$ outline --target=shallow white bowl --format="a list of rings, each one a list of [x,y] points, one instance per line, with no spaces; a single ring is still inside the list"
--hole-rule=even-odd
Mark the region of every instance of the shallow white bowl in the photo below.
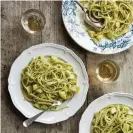
[[[130,107],[133,108],[133,95],[131,94],[126,93],[112,92],[114,93],[109,93],[102,96],[93,101],[87,108],[83,114],[81,120],[80,119],[79,129],[79,133],[90,133],[90,129],[92,120],[93,120],[94,114],[95,113],[99,111],[105,107],[111,104],[122,104]]]
[[[73,65],[74,69],[78,76],[78,84],[80,88],[80,92],[77,94],[68,102],[65,104],[70,107],[68,108],[60,111],[52,112],[47,112],[40,116],[36,121],[39,122],[44,123],[51,124],[66,120],[67,119],[72,116],[80,109],[84,102],[86,98],[87,93],[89,86],[88,81],[88,77],[85,66],[84,65],[80,58],[72,51],[69,49],[61,45],[54,44],[50,44],[46,43],[47,44],[42,44],[34,46],[31,47],[24,51],[14,62],[11,68],[8,80],[8,88],[12,101],[15,106],[25,117],[29,118],[40,112],[41,111],[35,108],[28,102],[24,100],[21,90],[20,82],[21,74],[22,69],[30,62],[33,57],[37,57],[41,55],[47,56],[49,55],[53,55],[58,57]]]

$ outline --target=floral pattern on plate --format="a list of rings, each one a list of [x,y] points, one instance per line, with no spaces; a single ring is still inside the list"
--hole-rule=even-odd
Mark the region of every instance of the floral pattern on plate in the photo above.
[[[93,39],[89,36],[87,32],[87,27],[86,29],[85,24],[83,18],[83,12],[73,0],[63,0],[62,5],[62,14],[63,20],[65,27],[69,34],[76,43],[85,49],[92,52],[100,54],[113,54],[121,52],[129,48],[129,47],[133,45],[133,24],[131,25],[130,30],[129,32],[113,40],[105,39],[104,39],[97,44],[93,41]]]

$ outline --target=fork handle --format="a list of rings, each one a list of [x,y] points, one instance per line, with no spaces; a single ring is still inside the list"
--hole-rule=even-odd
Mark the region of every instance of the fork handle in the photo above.
[[[33,123],[38,117],[42,115],[45,111],[43,111],[34,116],[24,121],[23,124],[24,127],[27,127]]]
[[[86,12],[85,8],[84,8],[78,0],[74,1],[79,5],[84,12]]]

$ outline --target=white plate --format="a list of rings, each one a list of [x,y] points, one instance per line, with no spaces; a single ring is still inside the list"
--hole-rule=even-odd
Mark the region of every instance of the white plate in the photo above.
[[[63,0],[62,5],[62,16],[65,27],[67,31],[74,41],[83,48],[94,53],[103,54],[113,54],[121,52],[127,49],[133,45],[133,24],[132,24],[129,32],[113,40],[110,40],[104,39],[97,44],[94,43],[92,39],[88,34],[87,31],[87,27],[86,29],[83,17],[83,12],[79,6],[73,1],[75,0]]]
[[[79,133],[90,133],[90,128],[92,120],[94,116],[94,113],[99,111],[105,107],[111,104],[122,104],[130,107],[133,108],[133,95],[127,93],[123,93],[116,92],[112,93],[106,94],[95,100],[88,106],[81,118],[79,126]]]
[[[75,114],[80,108],[83,104],[86,98],[87,93],[89,86],[88,81],[88,77],[85,66],[84,65],[80,58],[72,51],[69,49],[61,45],[54,44],[50,44],[46,43],[47,44],[42,44],[34,46],[31,47],[23,52],[14,62],[11,68],[8,80],[8,87],[11,98],[13,102],[16,107],[25,117],[29,118],[40,112],[41,111],[35,108],[28,102],[24,100],[21,90],[20,82],[21,72],[24,67],[30,62],[33,57],[37,57],[41,55],[47,56],[48,55],[53,55],[58,57],[73,65],[74,69],[78,76],[78,84],[80,88],[80,92],[77,94],[68,102],[65,104],[70,107],[68,108],[60,111],[54,112],[47,112],[40,116],[36,121],[39,122],[44,123],[51,124],[66,120],[67,119]]]

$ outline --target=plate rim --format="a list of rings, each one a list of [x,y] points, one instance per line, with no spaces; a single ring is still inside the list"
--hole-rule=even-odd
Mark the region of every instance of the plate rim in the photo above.
[[[85,110],[82,115],[79,123],[79,133],[81,133],[80,129],[81,131],[81,126],[83,125],[81,125],[83,121],[83,116],[84,118],[85,113],[93,103],[94,103],[105,97],[116,96],[120,95],[128,97],[132,99],[133,101],[133,94],[129,93],[119,92],[115,91],[117,92],[113,92],[107,93],[97,98],[90,103]]]
[[[65,23],[65,21],[63,15],[63,2],[67,1],[69,0],[62,0],[61,14],[64,26],[68,34],[74,42],[80,46],[82,48],[89,52],[100,55],[109,55],[118,54],[127,50],[131,47],[133,46],[133,44],[129,44],[129,46],[124,49],[121,49],[121,50],[109,53],[104,53],[100,52],[92,51],[88,49],[87,49],[77,41],[73,38],[69,32],[67,27]],[[72,1],[74,0],[70,0]]]
[[[30,51],[30,50],[35,48],[38,47],[43,47],[41,46],[45,47],[50,46],[65,50],[66,51],[71,54],[72,54],[72,55],[75,59],[76,61],[80,63],[80,67],[82,68],[83,72],[84,76],[85,74],[86,82],[86,86],[87,84],[85,91],[84,90],[85,94],[83,95],[84,97],[84,99],[82,100],[80,105],[74,113],[70,113],[69,117],[68,114],[64,119],[46,122],[42,121],[44,120],[37,119],[36,122],[38,122],[48,124],[53,124],[59,122],[64,121],[76,114],[77,111],[79,111],[79,108],[80,110],[86,100],[88,89],[89,91],[89,79],[87,71],[85,66],[83,62],[78,56],[79,55],[75,55],[77,54],[75,53],[70,49],[66,47],[63,45],[61,45],[53,43],[40,43],[42,44],[35,45],[28,48],[22,51],[19,55],[14,61],[11,66],[8,78],[8,91],[10,95],[10,97],[12,101],[12,102],[16,108],[17,109],[18,109],[20,113],[24,115],[26,118],[30,118],[29,116],[20,109],[16,103],[14,98],[12,97],[15,95],[12,95],[12,91],[11,87],[12,85],[10,81],[11,73],[11,72],[13,68],[14,67],[12,67],[19,58],[21,56],[25,53]]]

